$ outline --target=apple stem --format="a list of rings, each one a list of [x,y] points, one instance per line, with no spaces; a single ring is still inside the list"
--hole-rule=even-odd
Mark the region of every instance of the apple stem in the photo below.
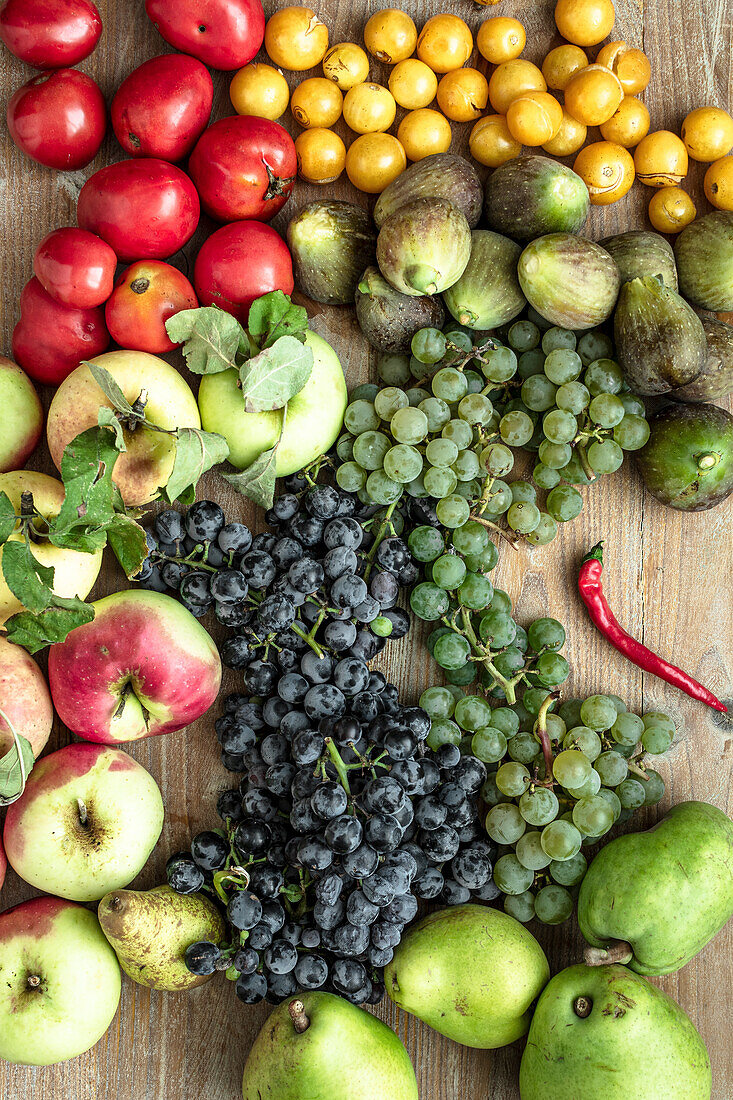
[[[630,944],[625,941],[613,941],[607,949],[588,947],[584,953],[584,960],[587,966],[598,966],[614,964],[626,964],[633,959],[633,951]]]
[[[288,1006],[288,1011],[296,1033],[303,1034],[310,1026],[310,1021],[305,1012],[305,1008],[303,1002],[299,1000],[293,1000]]]
[[[88,823],[88,814],[86,804],[81,798],[77,798],[78,814],[80,824],[84,827],[86,827]]]
[[[27,985],[28,989],[32,991],[36,991],[40,988],[41,984],[41,976],[34,974],[30,974],[27,979]]]
[[[573,1010],[577,1016],[583,1019],[587,1018],[591,1014],[593,1003],[591,999],[586,997],[580,996],[575,1001],[573,1005]]]

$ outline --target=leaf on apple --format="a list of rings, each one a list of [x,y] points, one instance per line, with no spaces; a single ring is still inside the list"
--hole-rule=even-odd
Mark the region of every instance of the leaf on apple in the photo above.
[[[237,354],[249,355],[249,342],[241,325],[233,316],[215,306],[207,306],[178,312],[167,320],[166,327],[169,338],[177,344],[182,344],[187,366],[190,371],[200,375],[211,374],[238,368]]]
[[[120,453],[126,452],[126,446],[123,429],[119,419],[115,411],[107,406],[100,406],[98,413],[98,426],[103,427],[110,428],[115,432],[116,446]]]
[[[176,430],[176,453],[173,469],[165,487],[165,494],[171,503],[196,484],[201,476],[214,465],[222,462],[228,457],[229,451],[228,445],[223,436],[188,427],[183,427]]]
[[[283,408],[289,400],[303,389],[313,369],[314,357],[311,349],[292,336],[281,336],[276,342],[242,365],[240,369],[240,378],[246,413],[256,413]]]
[[[135,416],[135,412],[118,384],[109,372],[102,366],[90,361],[82,361],[82,365],[86,365],[97,383],[111,402],[115,410],[127,416]]]
[[[41,563],[35,558],[27,541],[12,541],[5,544],[2,557],[2,570],[5,581],[9,589],[28,611],[35,613],[41,612],[48,607],[53,596],[52,588],[54,575],[54,569]]]
[[[61,472],[65,490],[65,497],[58,515],[50,526],[49,537],[52,544],[87,553],[93,553],[103,549],[107,542],[106,527],[114,520],[116,497],[112,476],[119,453],[116,435],[110,427],[97,427],[88,429],[73,439],[64,450],[61,462]]]
[[[6,542],[13,533],[16,527],[17,519],[15,508],[8,496],[4,492],[0,492],[0,545]]]
[[[246,469],[236,474],[223,474],[224,479],[237,491],[256,504],[265,508],[272,508],[276,481],[276,460],[279,441],[268,450],[261,453],[257,459]]]
[[[44,610],[37,614],[27,611],[22,611],[9,618],[4,625],[8,640],[27,649],[29,653],[33,654],[53,644],[63,641],[71,631],[77,627],[94,620],[94,607],[76,598],[64,598],[52,594],[52,601]]]
[[[289,296],[280,290],[264,294],[252,304],[248,317],[248,331],[261,349],[267,348],[286,335],[291,336],[304,343],[308,325],[308,316],[304,307],[293,304]]]
[[[128,579],[132,579],[139,571],[148,554],[146,535],[144,528],[131,517],[121,513],[116,513],[107,529],[107,540]]]
[[[13,736],[13,744],[5,755],[0,758],[0,807],[7,806],[16,801],[22,795],[27,778],[35,762],[33,751],[29,741],[22,735],[16,732],[8,718],[0,710],[0,717],[4,718]]]

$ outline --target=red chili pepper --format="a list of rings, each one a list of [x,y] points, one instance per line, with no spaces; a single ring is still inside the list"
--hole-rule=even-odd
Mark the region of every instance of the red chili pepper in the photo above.
[[[727,713],[728,709],[714,694],[686,673],[654,653],[628,633],[618,622],[610,608],[602,588],[603,556],[603,543],[599,543],[585,557],[580,569],[578,585],[581,596],[594,624],[613,646],[637,666],[661,678],[696,699],[719,711]]]

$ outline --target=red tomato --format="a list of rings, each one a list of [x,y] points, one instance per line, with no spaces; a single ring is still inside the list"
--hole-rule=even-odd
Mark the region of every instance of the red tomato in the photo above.
[[[197,226],[200,212],[199,198],[192,182],[180,169],[162,160],[146,159],[124,161],[104,167],[89,178],[80,192],[77,209],[77,219],[79,226],[99,235],[114,249],[119,259],[128,262],[137,259],[163,259],[175,253],[191,238]]]
[[[123,348],[161,354],[179,346],[169,339],[164,322],[179,311],[197,308],[198,303],[192,284],[178,269],[160,261],[141,261],[130,266],[119,279],[105,309],[106,324],[113,340]]]
[[[264,39],[265,23],[264,11],[260,0],[146,0],[146,12],[164,39],[177,50],[194,56],[210,67],[223,70],[237,69],[249,63],[258,51]]]
[[[211,113],[213,97],[213,81],[207,68],[194,58],[179,54],[169,54],[150,59],[132,72],[118,88],[111,105],[112,125],[117,139],[127,153],[134,157],[157,157],[171,162],[179,161],[187,155],[206,126]]]
[[[293,189],[297,172],[297,157],[293,140],[285,129],[277,123],[261,117],[235,115],[218,120],[202,134],[190,158],[189,171],[199,193],[204,211],[221,222],[248,219],[269,221],[283,206]]]
[[[101,92],[96,82],[82,72],[72,69],[62,69],[37,75],[16,91],[9,101],[7,109],[7,123],[13,140],[29,157],[47,167],[72,170],[84,167],[93,160],[100,148],[106,129],[106,106]]]
[[[33,278],[24,287],[20,300],[21,316],[13,332],[12,345],[14,358],[32,378],[40,382],[55,385],[59,383],[84,360],[90,359],[104,352],[109,344],[109,336],[104,319],[104,312],[101,308],[87,309],[75,309],[62,305],[47,293],[37,278]]]
[[[273,228],[256,221],[240,221],[222,227],[205,241],[197,256],[194,271],[194,285],[201,305],[216,305],[246,323],[250,307],[254,300],[264,294],[277,289],[291,295],[294,286],[292,260],[286,244]]]
[[[94,51],[102,32],[102,21],[95,5],[91,0],[6,0],[0,11],[0,38],[12,54],[33,67],[41,69],[53,69],[76,65]]]
[[[81,309],[90,309],[101,305],[108,299],[113,289],[117,258],[113,249],[99,237],[84,230],[68,227],[53,231],[43,239],[36,250],[33,263],[34,272],[45,291],[62,304]]]

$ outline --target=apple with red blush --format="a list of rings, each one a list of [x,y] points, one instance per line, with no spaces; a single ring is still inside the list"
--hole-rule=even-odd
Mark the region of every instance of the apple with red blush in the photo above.
[[[121,275],[105,308],[106,323],[112,339],[123,348],[160,354],[172,351],[179,345],[170,340],[165,325],[166,320],[180,311],[197,308],[198,302],[193,286],[182,272],[163,261],[147,260],[133,264]]]
[[[180,54],[167,54],[149,59],[137,68],[122,82],[112,101],[110,110],[113,130],[122,148],[132,157],[151,157],[176,162],[188,155],[208,123],[213,103],[213,82],[207,67],[196,58]]]
[[[92,309],[105,303],[112,293],[117,262],[117,257],[113,249],[99,237],[92,233],[73,227],[65,227],[50,232],[39,244],[34,255],[33,266],[34,273],[46,292],[63,305],[78,309]]]
[[[39,69],[56,69],[74,66],[91,54],[99,41],[103,27],[99,12],[92,0],[5,0],[0,11],[0,38],[10,52],[30,66]]]
[[[41,669],[30,654],[21,646],[13,644],[0,635],[0,758],[9,751],[14,742],[13,731],[28,742],[36,759],[46,745],[51,732],[54,714],[50,693]]]
[[[102,307],[79,309],[63,305],[45,290],[38,278],[34,277],[25,285],[20,298],[20,319],[13,330],[12,347],[15,360],[34,380],[56,386],[73,371],[81,361],[100,355],[110,344]]]
[[[13,141],[27,156],[44,166],[61,170],[76,170],[85,167],[96,157],[105,135],[106,127],[106,106],[101,90],[92,78],[75,69],[66,68],[44,72],[35,76],[14,93],[7,105],[7,123]]]

